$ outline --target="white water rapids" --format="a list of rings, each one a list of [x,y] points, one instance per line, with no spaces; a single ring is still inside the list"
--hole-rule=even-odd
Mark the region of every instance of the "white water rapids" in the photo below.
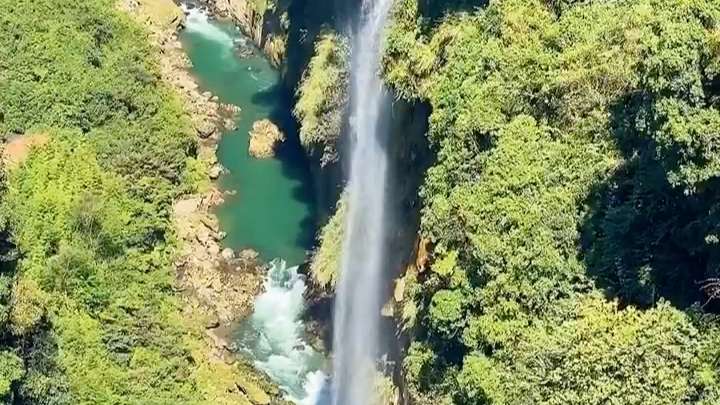
[[[333,405],[369,405],[372,397],[375,365],[379,341],[380,311],[382,306],[385,253],[385,223],[387,167],[387,158],[381,129],[383,108],[386,104],[385,92],[378,74],[383,31],[392,0],[364,0],[360,28],[356,33],[352,49],[351,76],[352,129],[350,178],[347,186],[348,202],[342,264],[335,304],[332,397]]]
[[[304,340],[302,333],[301,315],[304,308],[303,294],[306,288],[303,276],[297,274],[298,267],[287,267],[284,261],[276,259],[271,264],[264,286],[264,292],[256,298],[253,314],[243,324],[238,332],[238,342],[241,348],[257,367],[269,375],[285,392],[289,400],[304,405],[315,405],[323,401],[319,400],[324,393],[326,377],[322,371],[325,361],[322,355],[314,351]]]

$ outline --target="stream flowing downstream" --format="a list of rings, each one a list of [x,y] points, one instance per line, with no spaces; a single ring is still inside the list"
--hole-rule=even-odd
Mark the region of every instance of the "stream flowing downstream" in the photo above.
[[[325,401],[321,400],[326,384],[326,359],[307,344],[301,317],[304,307],[305,280],[291,264],[301,263],[314,238],[312,203],[309,191],[309,178],[299,145],[294,149],[289,145],[274,159],[255,159],[248,155],[248,133],[255,120],[269,118],[275,122],[288,118],[289,112],[280,92],[279,75],[232,23],[212,20],[201,9],[184,7],[187,14],[186,27],[179,37],[193,65],[192,71],[202,91],[211,91],[223,103],[230,103],[242,108],[237,120],[238,129],[224,133],[218,149],[218,161],[231,172],[220,177],[220,187],[237,191],[237,195],[229,197],[216,213],[221,227],[228,234],[224,244],[234,249],[250,248],[259,252],[262,259],[271,263],[262,294],[256,300],[253,314],[242,324],[233,336],[242,353],[254,362],[257,367],[268,374],[284,391],[288,399],[302,405],[314,405]],[[252,52],[252,56],[240,57],[238,48],[246,55]]]

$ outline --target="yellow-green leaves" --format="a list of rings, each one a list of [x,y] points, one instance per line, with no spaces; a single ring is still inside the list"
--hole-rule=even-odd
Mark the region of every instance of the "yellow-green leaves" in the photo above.
[[[318,153],[322,165],[337,160],[336,142],[339,138],[343,123],[343,113],[348,102],[349,54],[347,39],[337,34],[328,33],[319,37],[315,46],[315,52],[297,90],[298,99],[293,112],[300,122],[300,139],[303,145],[312,153]]]

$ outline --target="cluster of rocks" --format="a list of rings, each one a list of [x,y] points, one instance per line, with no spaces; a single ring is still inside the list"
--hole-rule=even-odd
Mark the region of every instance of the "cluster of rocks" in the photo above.
[[[266,158],[274,156],[276,149],[281,143],[285,141],[285,136],[274,123],[267,119],[263,119],[254,122],[250,133],[248,153],[252,156],[258,158]]]
[[[208,328],[216,328],[233,324],[245,317],[252,311],[254,298],[261,292],[265,268],[257,263],[257,253],[246,249],[237,254],[231,249],[221,249],[220,242],[226,235],[219,230],[216,218],[208,212],[212,204],[223,201],[216,191],[213,195],[185,199],[177,202],[174,207],[178,236],[183,240],[180,260],[177,264],[180,288],[193,294],[208,314]]]

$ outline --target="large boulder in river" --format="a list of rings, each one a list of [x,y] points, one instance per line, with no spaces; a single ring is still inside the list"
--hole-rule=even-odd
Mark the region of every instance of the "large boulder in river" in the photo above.
[[[267,119],[263,119],[253,123],[252,129],[250,132],[249,148],[248,150],[250,155],[257,158],[266,158],[271,157],[275,154],[275,150],[285,139],[284,134],[279,130],[277,126]]]

